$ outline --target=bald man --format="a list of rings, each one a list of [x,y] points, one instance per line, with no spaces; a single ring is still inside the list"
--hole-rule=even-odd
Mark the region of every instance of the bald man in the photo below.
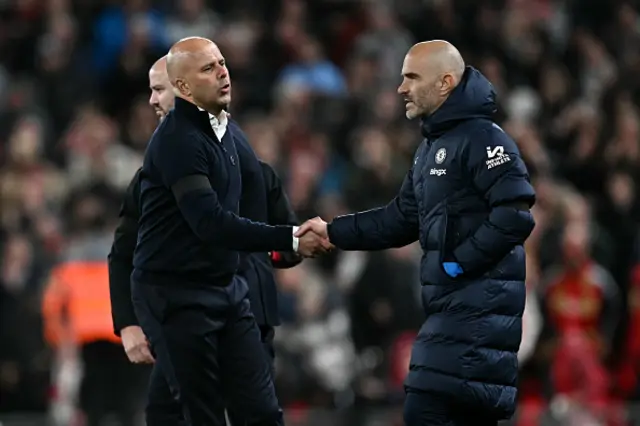
[[[150,364],[154,362],[147,339],[138,323],[131,300],[130,276],[133,269],[133,258],[138,232],[140,188],[139,170],[127,189],[109,258],[111,302],[114,332],[121,337],[123,346],[130,361],[137,364]],[[242,216],[254,220],[267,221],[271,224],[298,224],[296,216],[289,203],[281,182],[274,170],[267,164],[257,159],[243,133],[233,121],[229,119],[229,124],[236,130],[243,184],[243,189],[240,210]],[[271,256],[267,253],[247,253],[238,272],[248,281],[252,311],[260,330],[262,343],[269,360],[273,366],[275,352],[273,348],[274,327],[280,324],[277,303],[277,289],[272,268],[289,268],[299,264],[302,258],[290,252],[272,252]],[[149,103],[156,111],[161,121],[174,106],[174,94],[166,68],[166,57],[162,57],[149,70],[149,85],[151,92]],[[181,407],[173,399],[163,379],[160,387],[152,386],[147,410],[163,411],[168,426],[176,423],[175,417],[180,417]],[[242,425],[236,418],[240,416],[232,411],[230,415],[233,425]],[[156,369],[152,374],[159,375],[160,371]]]
[[[151,93],[149,103],[154,109],[157,115],[160,119],[164,118],[174,106],[175,96],[173,92],[173,88],[169,79],[166,66],[167,58],[168,57],[164,56],[157,60],[150,69],[148,74],[149,82],[149,86]]]
[[[317,217],[302,225],[297,233],[314,232],[344,250],[376,250],[403,246],[419,240],[423,253],[421,264],[422,301],[427,318],[414,344],[408,376],[405,383],[407,392],[404,415],[407,426],[495,426],[499,420],[512,416],[516,407],[517,353],[520,344],[525,296],[525,253],[522,246],[535,225],[529,210],[536,198],[516,144],[492,119],[496,106],[494,88],[477,69],[467,67],[457,49],[443,40],[415,44],[406,55],[402,69],[403,80],[397,91],[405,99],[407,119],[419,118],[423,138],[397,197],[385,207],[335,218],[329,225]]]
[[[114,239],[109,256],[110,291],[114,332],[121,337],[125,353],[130,361],[137,364],[150,364],[154,362],[147,339],[137,321],[131,301],[130,276],[133,269],[132,260],[137,238],[138,225],[140,184],[139,183],[140,170],[138,169],[127,189],[120,213],[120,221],[115,231]],[[169,80],[166,68],[166,55],[156,61],[150,69],[148,74],[151,93],[149,103],[154,109],[161,121],[174,106],[174,98],[173,89]]]
[[[141,204],[138,239],[133,261],[132,296],[136,315],[152,346],[156,362],[175,398],[181,405],[185,421],[192,426],[216,426],[225,424],[223,413],[225,405],[238,414],[242,425],[281,425],[282,417],[271,378],[270,364],[261,345],[260,333],[250,309],[247,282],[235,274],[239,267],[239,252],[296,251],[309,257],[331,248],[325,240],[315,235],[305,238],[294,238],[295,227],[287,225],[272,226],[238,216],[243,184],[236,141],[241,136],[238,127],[230,125],[225,110],[231,100],[231,84],[224,57],[212,41],[194,37],[176,42],[167,55],[167,69],[176,97],[174,109],[164,118],[148,144],[140,176]],[[166,420],[147,410],[147,425],[166,425]]]

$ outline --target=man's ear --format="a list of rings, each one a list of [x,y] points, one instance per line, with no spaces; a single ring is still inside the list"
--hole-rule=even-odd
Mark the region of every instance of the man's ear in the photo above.
[[[174,87],[176,88],[180,95],[181,95],[185,97],[191,97],[191,92],[188,83],[184,80],[180,78],[176,79],[174,83]]]
[[[443,76],[443,77],[441,81],[441,91],[443,95],[448,95],[455,87],[455,79],[453,75],[449,73],[448,73]]]

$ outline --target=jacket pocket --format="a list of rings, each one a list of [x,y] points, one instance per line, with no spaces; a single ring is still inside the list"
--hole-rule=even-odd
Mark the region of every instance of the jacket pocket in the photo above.
[[[440,237],[440,259],[441,263],[448,262],[454,262],[456,261],[452,254],[454,249],[460,242],[459,230],[458,229],[459,217],[451,215],[449,208],[445,205],[443,216],[443,221]]]

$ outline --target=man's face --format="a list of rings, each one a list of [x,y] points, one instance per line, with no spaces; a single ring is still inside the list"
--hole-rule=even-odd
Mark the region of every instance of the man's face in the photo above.
[[[151,90],[151,95],[149,99],[149,103],[154,109],[159,118],[163,119],[174,106],[174,93],[166,70],[166,66],[161,67],[153,67],[149,72],[149,86]]]
[[[218,48],[215,44],[209,44],[200,51],[192,55],[187,66],[183,83],[190,95],[198,105],[210,111],[225,109],[229,104],[231,100],[231,87],[229,73],[227,69],[225,60]]]
[[[398,93],[403,96],[405,102],[406,116],[409,119],[432,114],[438,107],[441,103],[440,89],[441,85],[439,76],[430,70],[424,59],[421,60],[410,54],[405,57],[402,69],[403,80],[401,84],[398,88]]]

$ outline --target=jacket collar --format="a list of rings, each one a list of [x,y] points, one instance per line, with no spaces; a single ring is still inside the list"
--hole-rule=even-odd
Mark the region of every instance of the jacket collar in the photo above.
[[[196,105],[180,97],[176,97],[175,102],[174,110],[177,115],[185,118],[200,129],[206,133],[215,140],[217,140],[210,121],[210,114]]]
[[[475,68],[468,66],[465,71],[460,83],[452,92],[444,103],[432,114],[421,118],[421,130],[424,137],[429,138],[438,137],[463,121],[475,118],[491,119],[497,108],[495,90],[489,81]]]

